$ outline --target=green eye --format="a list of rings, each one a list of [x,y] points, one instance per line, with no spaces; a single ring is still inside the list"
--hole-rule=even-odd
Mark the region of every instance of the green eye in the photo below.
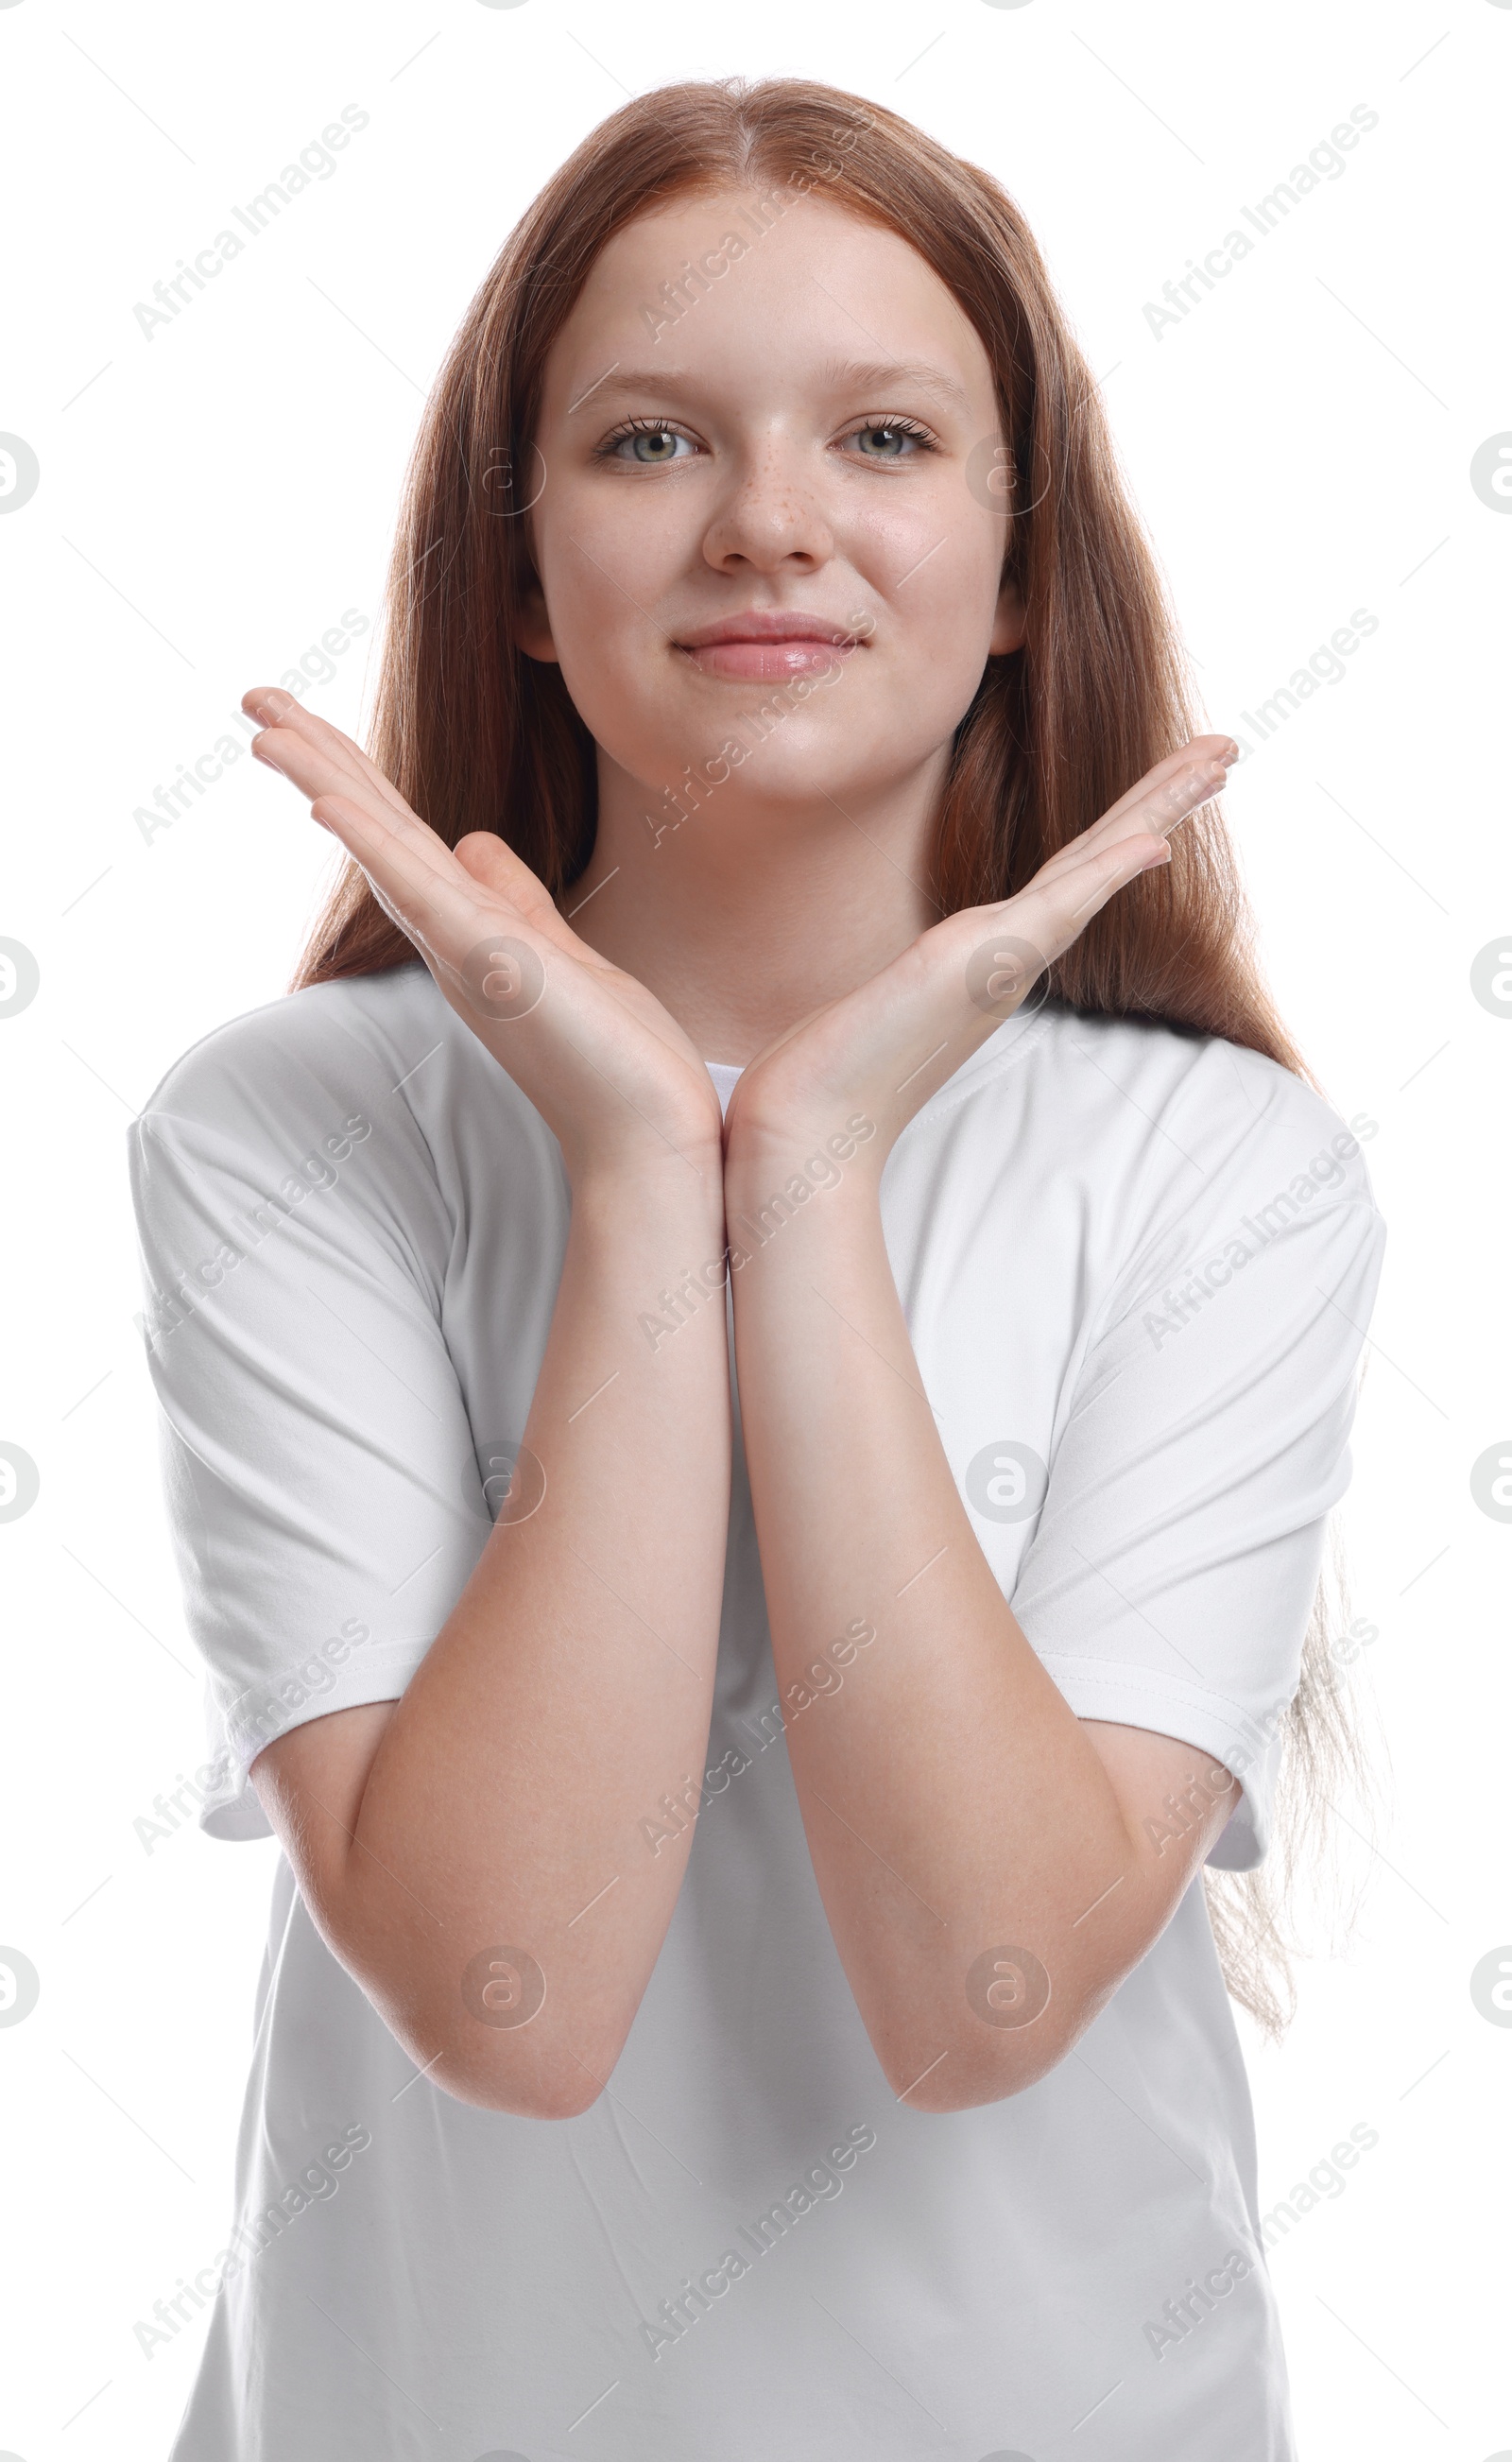
[[[679,448],[693,450],[688,440],[670,428],[650,425],[631,431],[614,441],[608,449],[611,457],[634,462],[643,466],[657,466],[686,456]]]
[[[912,420],[900,417],[871,420],[845,439],[845,443],[857,447],[861,457],[878,462],[899,463],[938,451],[937,443],[928,430]]]

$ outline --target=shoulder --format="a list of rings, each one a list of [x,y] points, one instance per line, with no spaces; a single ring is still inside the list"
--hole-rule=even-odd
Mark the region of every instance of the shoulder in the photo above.
[[[1156,1021],[1091,1018],[1060,1010],[1048,1020],[1046,1064],[1062,1096],[1089,1114],[1122,1118],[1126,1134],[1137,1144],[1142,1121],[1148,1141],[1197,1170],[1221,1170],[1230,1159],[1304,1169],[1320,1148],[1328,1150],[1360,1192],[1369,1193],[1362,1150],[1376,1134],[1377,1123],[1359,1111],[1348,1121],[1312,1084],[1266,1055],[1214,1035],[1189,1032]]]
[[[1216,1037],[1192,1035],[1156,1025],[1067,1020],[1068,1055],[1095,1062],[1121,1102],[1136,1104],[1148,1120],[1138,1170],[1128,1178],[1106,1251],[1111,1269],[1102,1295],[1105,1323],[1135,1309],[1157,1347],[1163,1325],[1183,1326],[1220,1292],[1243,1284],[1248,1306],[1214,1313],[1236,1345],[1243,1341],[1242,1315],[1276,1341],[1289,1340],[1305,1326],[1311,1348],[1354,1358],[1381,1272],[1387,1232],[1371,1186],[1365,1149],[1378,1130],[1369,1113],[1355,1109],[1347,1120],[1312,1085],[1269,1057]]]
[[[348,1210],[392,1231],[395,1220],[435,1229],[440,1220],[436,1157],[410,1097],[411,1083],[425,1058],[468,1038],[421,965],[304,989],[215,1027],[173,1063],[128,1131],[126,1164],[139,1228],[173,1242],[204,1238],[227,1215],[279,1199],[300,1204],[309,1192],[347,1184]],[[343,1168],[358,1151],[364,1160],[356,1179]]]
[[[1158,1254],[1166,1267],[1230,1240],[1264,1238],[1326,1217],[1339,1241],[1378,1258],[1385,1232],[1371,1186],[1365,1150],[1376,1134],[1377,1122],[1357,1109],[1347,1118],[1307,1081],[1259,1051],[1153,1021],[1085,1016],[1054,1004],[1024,1025],[1010,1022],[935,1100],[963,1102],[975,1119],[969,1141],[987,1169],[1073,1187],[1103,1274],[1118,1278],[1137,1260]]]
[[[990,1109],[1006,1098],[1035,1132],[1071,1159],[1072,1153],[1159,1179],[1203,1179],[1235,1165],[1304,1171],[1320,1154],[1331,1157],[1322,1175],[1330,1185],[1347,1179],[1356,1193],[1370,1196],[1363,1149],[1376,1134],[1377,1123],[1362,1111],[1348,1120],[1308,1082],[1265,1055],[1213,1035],[1195,1033],[1156,1021],[1086,1016],[1055,1004],[1023,1026],[1012,1020],[935,1099],[940,1106],[958,1093]]]
[[[227,1022],[201,1038],[172,1064],[142,1108],[140,1124],[168,1117],[218,1126],[270,1106],[302,1113],[310,1102],[359,1089],[369,1092],[383,1079],[388,1064],[409,1050],[418,1029],[435,1026],[446,1007],[424,967],[415,964],[378,975],[308,987]]]

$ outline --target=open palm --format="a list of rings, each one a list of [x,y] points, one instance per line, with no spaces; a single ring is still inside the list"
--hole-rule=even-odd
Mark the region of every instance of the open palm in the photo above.
[[[243,705],[265,723],[251,749],[311,799],[313,817],[338,838],[365,874],[380,905],[413,943],[448,1003],[531,1101],[556,1134],[574,1186],[583,1171],[645,1155],[680,1155],[700,1171],[720,1152],[720,1108],[705,1068],[689,1038],[645,986],[597,955],[561,918],[547,889],[503,840],[486,831],[468,834],[453,852],[412,810],[355,743],[279,690],[255,687]]]
[[[785,1155],[792,1145],[825,1137],[859,1108],[881,1133],[865,1150],[875,1170],[907,1122],[985,1039],[1028,1000],[1049,965],[1080,934],[1094,914],[1136,874],[1167,859],[1168,834],[1220,786],[1237,747],[1226,737],[1202,735],[1158,764],[1090,828],[1049,858],[1022,892],[998,903],[961,911],[932,927],[867,983],[797,1022],[755,1057],[739,1081],[725,1119],[726,1149]]]

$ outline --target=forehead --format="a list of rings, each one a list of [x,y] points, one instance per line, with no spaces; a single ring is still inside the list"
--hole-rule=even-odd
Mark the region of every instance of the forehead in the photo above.
[[[780,182],[769,188],[729,188],[689,196],[638,216],[605,245],[549,356],[548,402],[568,406],[592,387],[594,403],[604,399],[614,365],[678,376],[714,372],[818,377],[857,363],[938,372],[942,410],[957,397],[976,409],[992,399],[991,373],[981,340],[945,285],[908,241],[814,192],[800,194]]]

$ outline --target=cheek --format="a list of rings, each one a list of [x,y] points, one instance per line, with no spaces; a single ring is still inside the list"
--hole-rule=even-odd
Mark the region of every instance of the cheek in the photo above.
[[[635,518],[638,507],[610,508],[607,517],[602,502],[576,503],[565,488],[539,510],[532,531],[532,552],[543,585],[552,640],[568,691],[594,739],[614,752],[616,739],[652,717],[647,692],[648,677],[658,675],[666,658],[664,636],[652,611],[665,598],[675,562],[664,529],[659,539],[653,524]]]
[[[892,625],[909,634],[927,628],[953,656],[969,659],[974,642],[989,640],[1008,537],[1008,522],[969,487],[960,463],[952,463],[926,486],[880,485],[863,518],[843,519],[836,526],[836,546],[887,609]]]
[[[1004,526],[973,508],[965,520],[945,508],[926,526],[921,542],[907,541],[911,553],[898,557],[890,541],[885,569],[875,574],[875,586],[883,602],[878,624],[878,676],[886,673],[892,688],[906,675],[906,694],[894,713],[899,724],[941,737],[952,731],[971,702],[989,654],[1001,583]]]
[[[931,492],[879,507],[857,522],[842,503],[831,506],[833,562],[816,576],[813,594],[847,617],[875,612],[877,628],[870,645],[853,652],[837,679],[784,709],[779,723],[742,731],[737,716],[771,701],[770,686],[715,703],[683,675],[655,611],[687,601],[687,575],[701,558],[707,508],[634,486],[608,499],[600,484],[574,488],[570,481],[548,489],[532,517],[531,541],[564,683],[585,725],[609,757],[633,775],[660,787],[714,753],[730,735],[748,745],[747,783],[779,793],[811,791],[816,763],[834,777],[905,768],[947,741],[973,699],[988,654],[1002,564],[1004,525],[975,506]]]

